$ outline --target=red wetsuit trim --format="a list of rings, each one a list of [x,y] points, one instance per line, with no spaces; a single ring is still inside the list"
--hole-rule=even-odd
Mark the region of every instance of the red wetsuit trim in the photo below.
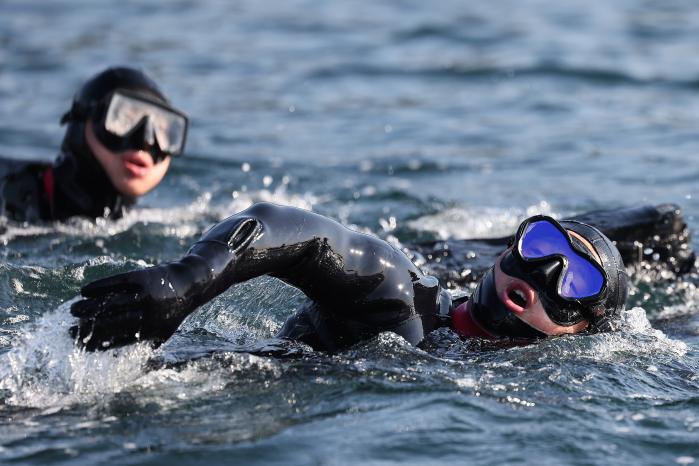
[[[54,198],[55,180],[52,166],[43,171],[42,177],[44,192],[49,205],[49,208],[52,216],[53,216],[54,206]]]
[[[462,337],[472,337],[490,339],[496,339],[496,337],[485,330],[475,321],[471,312],[469,300],[453,309],[451,313],[452,319],[452,329],[458,333]]]

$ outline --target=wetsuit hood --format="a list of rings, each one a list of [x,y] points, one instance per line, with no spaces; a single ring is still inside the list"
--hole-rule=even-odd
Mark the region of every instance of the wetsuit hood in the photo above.
[[[94,116],[99,102],[116,89],[125,89],[143,94],[154,100],[167,104],[168,100],[154,82],[141,71],[125,67],[114,67],[97,74],[85,83],[75,94],[70,110],[63,115],[60,124],[67,124],[66,131],[61,147],[62,152],[53,167],[54,191],[49,195],[52,218],[60,220],[75,215],[95,217],[106,216],[113,218],[121,216],[123,206],[135,204],[135,198],[126,196],[118,192],[95,157],[86,140],[85,131],[88,120]]]
[[[578,235],[588,241],[598,255],[606,277],[606,282],[603,294],[593,302],[570,302],[590,323],[589,331],[614,331],[617,319],[625,306],[627,295],[628,280],[624,265],[619,252],[611,240],[597,229],[587,224],[575,221],[563,221],[559,223],[565,229]],[[482,278],[472,297],[471,315],[478,324],[490,333],[496,336],[531,339],[545,337],[546,335],[531,327],[513,314],[500,299],[495,286],[495,265]],[[549,315],[555,310],[559,311],[557,301],[546,294],[546,289],[536,285],[534,278],[535,271],[523,268],[512,251],[508,250],[503,257],[501,264],[503,272],[526,281],[536,289],[540,300]],[[557,259],[554,265],[552,274],[561,269]],[[579,243],[579,247],[587,249],[578,238],[572,238],[572,241]],[[543,263],[543,267],[549,267],[549,263]]]
[[[554,254],[538,262],[526,262],[515,249],[521,246],[516,245],[506,251],[500,262],[500,268],[507,275],[521,279],[534,288],[544,309],[552,321],[561,325],[571,325],[586,319],[589,323],[588,331],[600,331],[605,332],[615,330],[620,313],[624,309],[627,296],[627,277],[624,265],[619,252],[611,240],[594,227],[577,221],[561,221],[559,228],[578,235],[569,235],[568,241],[579,251],[589,251],[590,244],[599,259],[599,266],[603,269],[604,281],[598,295],[587,298],[567,299],[562,297],[559,290],[553,290],[551,284],[556,284],[565,270],[566,259]],[[501,304],[495,292],[485,296],[493,296],[494,309]],[[520,228],[520,232],[529,223],[527,219]],[[597,262],[596,258],[590,256],[588,260]],[[589,244],[585,244],[580,238],[584,238]],[[519,232],[516,241],[520,241]],[[581,272],[578,277],[585,277]],[[486,276],[484,283],[489,283]]]
[[[55,179],[53,191],[49,197],[51,219],[56,220],[62,220],[75,216],[84,216],[94,218],[103,217],[115,219],[122,216],[124,208],[132,205],[136,202],[135,198],[121,194],[114,188],[105,172],[98,165],[75,153],[64,149],[56,161],[52,169],[52,175]]]
[[[607,277],[606,293],[597,303],[590,305],[590,310],[586,313],[592,325],[591,330],[605,332],[615,330],[621,313],[625,308],[628,292],[628,276],[619,251],[612,241],[599,230],[593,226],[577,221],[570,220],[559,222],[565,229],[576,233],[588,240],[592,245],[599,256]]]

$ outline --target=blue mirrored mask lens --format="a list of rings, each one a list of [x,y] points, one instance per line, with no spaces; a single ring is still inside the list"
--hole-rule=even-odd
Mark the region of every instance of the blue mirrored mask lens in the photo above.
[[[554,225],[547,221],[542,220],[533,222],[527,225],[520,241],[520,250],[522,257],[526,260],[542,259],[549,256],[558,255],[564,256],[567,260],[567,265],[564,269],[561,285],[560,294],[563,298],[574,299],[581,299],[597,295],[603,288],[605,281],[604,276],[596,266],[592,264],[588,258],[579,254],[572,248],[566,235]]]

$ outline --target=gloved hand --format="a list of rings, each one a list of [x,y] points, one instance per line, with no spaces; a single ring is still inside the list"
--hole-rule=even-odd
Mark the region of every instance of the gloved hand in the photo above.
[[[263,232],[258,220],[245,216],[232,216],[213,227],[197,242],[181,260],[157,266],[120,274],[90,283],[80,290],[84,298],[71,306],[71,313],[80,319],[77,325],[71,327],[70,334],[78,343],[90,351],[107,349],[149,339],[156,345],[161,344],[173,334],[182,322],[195,308],[216,296],[233,284],[268,272],[264,254],[259,257],[243,257],[245,263],[241,270],[236,270],[237,258]]]
[[[206,301],[213,277],[205,261],[199,256],[185,256],[184,260],[120,274],[93,282],[82,288],[81,293],[85,298],[71,305],[71,314],[79,318],[79,323],[70,329],[71,336],[76,339],[78,344],[91,351],[108,349],[144,340],[151,340],[156,346],[161,344],[173,334],[185,318],[200,304]]]

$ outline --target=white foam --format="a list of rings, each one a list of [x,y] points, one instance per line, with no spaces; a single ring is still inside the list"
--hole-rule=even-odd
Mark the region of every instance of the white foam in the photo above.
[[[8,391],[10,396],[4,402],[8,404],[34,407],[61,406],[82,401],[107,392],[116,392],[133,383],[143,374],[143,365],[154,353],[147,345],[136,345],[118,350],[101,353],[88,353],[75,347],[67,329],[76,321],[68,312],[71,300],[54,311],[47,313],[32,324],[25,327],[9,352],[3,355],[0,367],[0,388]]]
[[[611,359],[615,353],[633,353],[637,355],[681,357],[687,353],[689,347],[684,342],[670,338],[660,330],[653,328],[647,317],[646,311],[639,306],[625,311],[621,314],[621,327],[620,332],[608,334],[595,335],[601,339],[592,348],[592,352],[596,359],[603,360]]]
[[[157,403],[161,406],[176,404],[178,399],[196,397],[199,393],[221,390],[238,374],[251,370],[257,373],[264,371],[271,377],[279,376],[281,369],[277,361],[248,354],[228,354],[218,359],[219,370],[209,367],[213,360],[197,361],[176,369],[170,368],[153,369],[149,367],[149,362],[166,352],[167,345],[160,349],[154,350],[147,344],[137,344],[103,352],[87,352],[76,347],[67,330],[78,320],[69,314],[70,305],[76,300],[71,300],[22,328],[14,341],[11,349],[0,357],[0,389],[5,391],[3,402],[9,405],[40,408],[47,412],[53,412],[77,403],[93,404],[119,393],[132,390],[138,393],[140,401]]]
[[[597,363],[624,363],[630,360],[635,364],[642,360],[649,366],[659,367],[665,360],[674,360],[684,357],[688,351],[687,343],[670,338],[661,331],[652,327],[643,308],[637,307],[622,312],[619,332],[588,335],[573,335],[547,339],[537,344],[507,349],[514,361],[536,359],[542,361],[552,361],[557,368],[562,362],[570,360],[577,361],[583,359]]]
[[[694,282],[690,280],[696,280],[696,276],[694,277],[682,277],[673,282],[669,283],[662,291],[665,295],[675,297],[681,297],[681,302],[676,304],[665,305],[655,317],[665,319],[671,319],[695,314],[699,306],[699,290]]]
[[[271,202],[311,210],[318,199],[309,193],[301,195],[287,192],[285,183],[273,189],[264,189],[253,192],[232,192],[230,202],[217,205],[211,203],[212,194],[207,192],[200,195],[189,205],[169,208],[137,207],[128,210],[122,218],[115,221],[99,218],[94,221],[81,218],[72,218],[67,221],[35,225],[7,225],[7,230],[0,235],[0,244],[6,245],[13,240],[24,237],[33,237],[49,235],[58,235],[64,238],[78,237],[83,238],[95,238],[108,237],[122,233],[139,223],[153,223],[169,226],[167,234],[177,237],[189,237],[200,231],[197,221],[204,219],[216,222],[242,210],[257,202]]]
[[[549,203],[543,201],[524,209],[512,208],[508,209],[500,208],[485,208],[469,206],[448,208],[435,214],[427,215],[408,222],[408,226],[416,230],[434,232],[441,240],[450,238],[457,239],[482,238],[498,237],[510,235],[514,232],[523,219],[536,214],[542,214],[556,216],[552,211]]]

